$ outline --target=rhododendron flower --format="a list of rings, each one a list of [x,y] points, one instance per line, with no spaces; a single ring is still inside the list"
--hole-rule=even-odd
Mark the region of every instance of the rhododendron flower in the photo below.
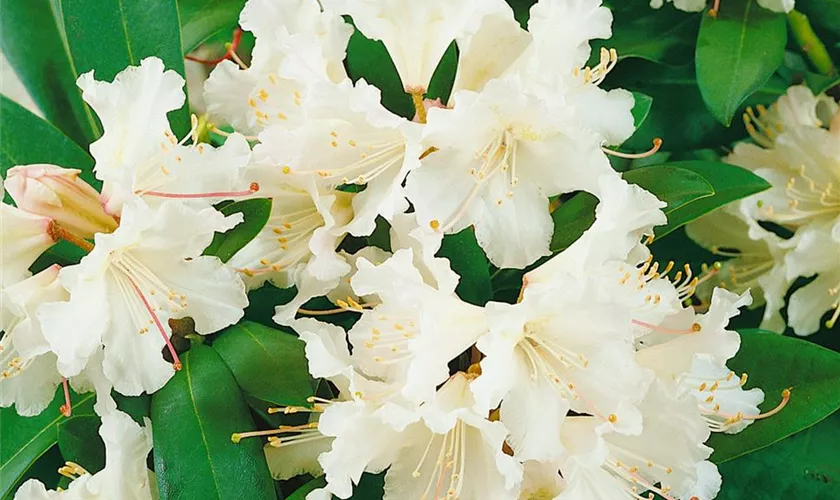
[[[43,483],[35,479],[31,479],[22,485],[16,494],[15,500],[95,500],[99,499],[152,500],[151,478],[146,465],[147,456],[152,448],[151,422],[145,418],[145,424],[142,428],[127,414],[115,410],[102,416],[102,424],[98,432],[105,444],[105,468],[93,475],[74,463],[69,463],[61,469],[61,473],[74,478],[66,490],[47,490]]]
[[[253,33],[256,39],[250,67],[242,67],[230,61],[223,61],[217,65],[205,84],[205,96],[211,116],[231,125],[242,133],[255,134],[271,124],[292,128],[302,124],[304,116],[302,105],[308,100],[309,85],[319,82],[339,83],[347,78],[343,65],[347,43],[354,28],[334,12],[322,11],[316,0],[248,0],[239,20],[242,28]]]
[[[354,87],[349,81],[342,85],[323,84],[312,87],[311,102],[307,107],[307,121],[298,128],[288,131],[281,126],[271,126],[259,135],[261,143],[255,147],[255,157],[259,162],[273,165],[293,177],[308,176],[313,178],[321,189],[330,190],[342,185],[366,185],[365,189],[353,197],[353,219],[345,226],[345,231],[356,236],[366,236],[374,231],[376,217],[380,215],[389,220],[409,207],[403,195],[402,184],[408,172],[418,166],[422,151],[419,144],[420,126],[388,112],[380,103],[380,91],[360,80]]]
[[[396,0],[326,0],[322,3],[329,9],[351,16],[356,27],[369,38],[383,42],[395,66],[406,91],[422,94],[426,91],[435,69],[452,41],[475,30],[481,17],[487,13],[508,7],[498,0],[429,0],[422,2],[404,2]]]
[[[118,74],[112,83],[95,81],[93,71],[83,74],[76,82],[83,92],[83,97],[103,122],[104,135],[90,146],[90,151],[96,162],[94,173],[103,183],[103,200],[109,213],[119,215],[123,203],[138,195],[149,204],[157,204],[166,199],[177,199],[201,208],[227,198],[249,195],[259,187],[242,178],[242,170],[250,160],[250,148],[242,135],[232,134],[220,148],[196,143],[195,130],[180,142],[170,129],[167,113],[184,105],[183,78],[172,70],[164,71],[163,62],[154,56],[141,60],[140,66],[129,67]],[[191,137],[194,141],[190,147],[182,144]]]
[[[0,289],[21,281],[31,275],[29,268],[42,253],[55,244],[57,240],[54,234],[52,221],[47,217],[36,215],[4,203],[0,203]],[[0,185],[0,195],[5,195],[5,191]]]
[[[39,165],[16,166],[8,170],[4,186],[19,208],[31,213],[48,217],[81,238],[92,238],[95,233],[101,232],[105,233],[112,232],[117,226],[117,221],[105,212],[101,202],[99,193],[79,176],[80,170],[43,164]]]
[[[248,302],[242,280],[216,257],[199,255],[209,245],[215,231],[223,232],[241,221],[241,216],[225,217],[211,207],[197,212],[175,201],[164,202],[156,211],[138,201],[124,206],[119,228],[113,234],[96,234],[94,249],[77,264],[60,270],[60,280],[70,293],[69,301],[42,305],[37,314],[51,349],[58,357],[59,371],[66,377],[77,375],[100,346],[104,346],[104,373],[119,393],[134,395],[159,389],[173,374],[173,365],[163,359],[161,351],[164,346],[168,347],[178,369],[180,362],[169,340],[171,334],[168,319],[189,316],[194,319],[196,332],[203,334],[211,333],[239,321]]]
[[[641,434],[631,436],[614,433],[603,433],[599,428],[601,421],[596,417],[570,417],[564,422],[562,439],[566,452],[560,464],[560,469],[566,481],[566,489],[556,498],[560,500],[623,499],[638,499],[647,490],[667,499],[676,500],[709,500],[715,497],[721,486],[721,478],[715,465],[706,460],[713,450],[703,444],[709,436],[709,430],[696,412],[693,401],[669,397],[654,385],[642,405],[643,425]]]

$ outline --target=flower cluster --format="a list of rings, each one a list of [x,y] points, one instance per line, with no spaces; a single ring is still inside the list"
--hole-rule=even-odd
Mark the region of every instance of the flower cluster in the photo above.
[[[601,49],[597,66],[587,67],[591,40],[611,36],[612,13],[597,0],[539,0],[524,30],[503,0],[248,0],[239,23],[257,38],[250,66],[235,58],[220,62],[204,85],[210,119],[233,126],[219,148],[202,142],[206,122],[194,117],[190,134],[178,140],[166,117],[184,104],[183,79],[153,57],[103,83],[87,72],[77,82],[105,131],[90,147],[99,192],[81,178],[80,171],[51,165],[18,166],[9,171],[4,186],[17,206],[2,205],[2,400],[25,416],[41,413],[61,384],[71,413],[69,385],[79,392],[95,390],[107,453],[105,469],[93,475],[73,463],[63,469],[74,480],[66,492],[50,492],[34,479],[20,488],[17,498],[152,498],[146,462],[150,430],[117,410],[110,391],[132,396],[160,390],[181,366],[170,321],[191,317],[197,334],[210,334],[240,321],[249,302],[246,292],[268,283],[297,290],[293,300],[277,306],[274,321],[293,328],[305,343],[311,376],[329,380],[332,396],[312,396],[310,407],[285,407],[284,413],[309,412],[308,424],[234,435],[233,440],[270,435],[265,451],[273,476],[282,480],[304,472],[326,475],[326,486],[306,498],[349,498],[363,473],[384,472],[386,499],[644,498],[645,491],[669,499],[711,499],[721,482],[705,443],[711,432],[735,433],[766,415],[757,410],[765,395],[726,367],[741,343],[727,322],[752,300],[748,290],[713,289],[708,310],[701,314],[685,302],[712,277],[657,264],[644,242],[666,221],[663,202],[613,171],[607,156],[634,132],[632,93],[599,88],[618,60],[615,51]],[[840,246],[835,193],[822,165],[839,157],[817,134],[837,134],[816,118],[838,113],[811,95],[809,111],[792,102],[754,118],[757,140],[768,149],[740,145],[730,160],[747,165],[758,154],[779,157],[765,177],[796,175],[762,197],[721,216],[742,217],[752,239],[742,258],[753,258],[753,247],[785,258],[760,285],[769,305],[792,276],[821,273],[808,290],[829,290],[837,308],[838,254],[814,256],[827,237]],[[468,304],[454,292],[461,279],[438,253],[445,235],[471,230],[490,262],[498,268],[527,268],[517,303]],[[377,87],[349,78],[342,64],[353,28],[384,44],[417,111],[411,121],[383,107]],[[268,223],[227,262],[203,253],[215,236],[238,225],[243,215],[223,216],[220,202],[251,197],[271,199]],[[548,249],[555,230],[549,200],[584,191],[598,198],[595,223],[571,246],[557,255]],[[452,96],[447,103],[424,100],[435,68],[453,41],[460,53]],[[322,295],[359,318],[349,330],[310,317],[303,304]],[[87,253],[78,264],[28,272],[40,255],[62,240]],[[351,254],[339,247],[347,237],[369,237],[383,220],[390,224],[390,252],[369,246]],[[763,220],[795,225],[798,247],[791,247],[758,225]],[[793,167],[785,155],[804,157],[814,164]],[[809,313],[791,304],[793,320]],[[777,135],[777,122],[791,129]]]
[[[731,290],[742,291],[751,287],[759,291],[761,300],[757,305],[766,304],[763,327],[781,332],[785,325],[781,312],[787,291],[797,278],[817,276],[814,280],[793,292],[787,307],[787,322],[798,335],[810,335],[818,330],[824,313],[830,312],[825,324],[831,329],[840,317],[840,190],[840,108],[834,100],[824,95],[816,96],[805,86],[794,86],[770,108],[748,109],[743,118],[755,144],[739,143],[725,161],[750,170],[770,182],[772,188],[731,205],[688,226],[688,234],[697,242],[719,255],[732,258],[724,263],[718,281]]]

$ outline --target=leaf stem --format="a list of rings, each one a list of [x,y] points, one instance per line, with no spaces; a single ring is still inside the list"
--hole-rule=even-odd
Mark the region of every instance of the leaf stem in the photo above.
[[[814,31],[807,16],[795,10],[787,14],[787,18],[790,29],[802,52],[808,59],[817,71],[825,75],[835,75],[837,71],[825,46]]]

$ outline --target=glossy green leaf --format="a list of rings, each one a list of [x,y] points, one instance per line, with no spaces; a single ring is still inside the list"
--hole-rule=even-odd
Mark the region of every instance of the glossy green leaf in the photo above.
[[[666,225],[655,228],[655,237],[660,238],[703,215],[729,203],[770,188],[770,184],[762,178],[745,169],[732,165],[720,162],[704,161],[683,161],[671,163],[667,165],[690,171],[702,177],[713,188],[713,195],[700,197],[679,207],[679,209],[667,211],[668,221]],[[662,166],[650,166],[643,169],[656,169]]]
[[[678,219],[681,211],[691,204],[714,195],[714,189],[704,177],[690,170],[673,165],[659,165],[661,166],[645,167],[625,172],[624,177],[628,182],[639,185],[667,203],[664,211],[669,220]],[[579,193],[552,213],[555,229],[550,248],[554,253],[570,246],[595,220],[595,211],[598,201],[596,197],[588,193]]]
[[[59,408],[64,402],[63,392],[58,390],[52,403],[39,415],[32,417],[20,417],[12,407],[0,409],[0,481],[0,498],[6,498],[17,488],[19,481],[31,466],[58,441],[58,426],[67,419],[60,413]],[[73,416],[93,415],[94,393],[76,395],[71,393],[73,405]]]
[[[48,163],[69,168],[76,168],[82,170],[81,178],[96,186],[100,184],[95,179],[92,172],[93,160],[86,152],[54,126],[4,96],[0,96],[0,172],[5,179],[7,170],[13,166],[40,163]]]
[[[93,69],[97,80],[112,81],[117,74],[128,66],[137,66],[146,57],[155,56],[163,60],[165,67],[176,71],[183,76],[185,72],[178,9],[175,0],[61,0],[61,4],[69,48],[78,71],[83,73]],[[173,130],[179,137],[186,134],[189,129],[189,111],[186,106],[181,109],[171,112],[169,116]]]
[[[641,152],[649,150],[653,139],[658,137],[663,140],[662,151],[680,151],[713,147],[745,137],[747,133],[741,125],[728,129],[721,125],[707,109],[698,89],[693,66],[670,67],[636,59],[621,61],[609,75],[603,85],[609,88],[621,88],[646,94],[653,99],[648,117],[629,140],[622,145],[622,150]]]
[[[350,78],[355,82],[361,78],[381,90],[381,101],[384,106],[395,114],[411,119],[415,113],[411,96],[405,93],[397,71],[383,43],[366,38],[360,31],[356,30],[350,38],[347,51],[346,65]]]
[[[241,389],[250,395],[277,405],[301,406],[307,404],[306,399],[314,394],[314,382],[309,375],[307,362],[304,351],[304,342],[292,334],[249,321],[244,321],[225,330],[213,343],[213,347],[229,368]]]
[[[312,491],[316,489],[322,488],[326,486],[326,479],[324,476],[320,476],[311,480],[296,490],[290,495],[286,497],[286,500],[305,500],[306,496]]]
[[[101,423],[100,417],[93,415],[86,416],[73,416],[60,422],[58,426],[58,445],[65,460],[77,463],[91,473],[99,472],[105,465],[105,447],[104,442],[99,434]]]
[[[446,104],[449,100],[456,73],[458,61],[458,53],[456,43],[452,42],[444,54],[431,79],[426,97],[430,99],[439,99],[442,103]]]
[[[239,14],[244,6],[246,0],[177,0],[181,24],[181,32],[184,54],[188,53],[216,34],[225,31],[231,31],[238,23]]]
[[[777,406],[782,399],[781,392],[787,388],[792,388],[790,401],[782,411],[772,417],[755,422],[740,433],[734,435],[714,434],[708,443],[715,451],[711,458],[715,463],[721,463],[768,446],[817,423],[840,408],[840,354],[801,339],[781,336],[774,333],[756,330],[741,331],[741,347],[738,353],[727,365],[737,373],[749,373],[748,387],[760,387],[765,393],[765,400],[761,407],[762,411],[767,411]]]
[[[0,48],[33,99],[46,118],[78,144],[88,145],[102,132],[91,111],[84,103],[75,82],[80,73],[70,53],[64,33],[64,28],[60,13],[55,0],[3,0],[0,18]],[[7,105],[5,100],[2,107]]]
[[[840,414],[835,414],[811,428],[762,450],[720,465],[719,470],[723,478],[723,486],[716,500],[769,499],[790,498],[816,500],[836,499],[840,470],[837,466],[837,449],[829,443],[840,443]]]
[[[634,105],[631,111],[634,119],[634,126],[637,130],[642,125],[647,118],[650,112],[653,100],[650,96],[644,94],[639,92],[633,92],[634,101]]]
[[[697,41],[696,60],[697,81],[703,97],[711,113],[722,123],[728,126],[738,109],[748,96],[759,89],[783,62],[784,50],[787,38],[785,16],[760,7],[757,0],[730,0],[722,4],[717,17],[703,16]]]
[[[266,224],[270,216],[272,203],[270,199],[250,199],[228,204],[220,210],[226,216],[238,213],[243,214],[244,221],[225,233],[216,233],[211,243],[203,254],[218,256],[223,262],[227,262],[231,257],[257,236]]]
[[[593,40],[593,53],[589,63],[597,64],[599,48],[616,49],[619,59],[638,58],[654,62],[676,66],[690,63],[693,59],[699,23],[699,16],[683,12],[673,8],[651,9],[646,2],[638,2],[634,8],[615,15],[612,37],[606,40]]]
[[[455,234],[445,236],[437,256],[449,259],[453,271],[460,275],[460,280],[456,292],[460,298],[472,304],[482,306],[492,298],[492,287],[487,258],[477,242],[473,228],[469,227]]]
[[[155,471],[162,500],[225,500],[235,498],[246,498],[250,500],[275,500],[276,496],[263,453],[261,440],[255,439],[244,439],[238,444],[232,442],[231,434],[255,429],[255,425],[232,374],[217,353],[209,346],[197,345],[182,356],[183,368],[160,390],[152,396],[152,412]]]

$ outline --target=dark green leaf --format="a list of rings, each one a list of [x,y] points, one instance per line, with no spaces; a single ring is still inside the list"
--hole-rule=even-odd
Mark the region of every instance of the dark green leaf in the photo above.
[[[820,94],[840,84],[840,76],[836,75],[828,76],[811,72],[806,72],[804,75],[804,81],[814,94]]]
[[[642,125],[649,115],[651,108],[653,99],[649,96],[639,92],[633,92],[634,102],[634,106],[631,111],[634,119],[634,126],[637,130]]]
[[[840,0],[798,0],[796,3],[796,9],[801,12],[807,15],[812,24],[817,25],[837,36],[840,36],[840,23],[837,22],[840,17]]]
[[[248,292],[249,304],[245,311],[245,319],[266,325],[277,326],[273,319],[276,306],[285,304],[291,301],[295,296],[297,292],[296,287],[284,288],[279,288],[268,282],[262,287]]]
[[[715,451],[711,459],[718,464],[768,446],[817,423],[840,408],[840,354],[803,340],[757,330],[741,331],[741,347],[739,352],[728,364],[729,368],[739,373],[749,373],[750,386],[759,387],[765,392],[765,400],[761,407],[764,412],[778,405],[782,398],[781,391],[787,388],[792,388],[790,401],[782,411],[772,417],[755,422],[740,433],[734,435],[714,434],[708,443]]]
[[[728,126],[736,112],[746,98],[761,87],[782,63],[787,36],[786,24],[784,15],[772,12],[759,6],[757,0],[729,0],[722,4],[717,17],[703,16],[697,41],[696,60],[697,79],[700,90],[711,113],[722,123]]]
[[[690,63],[694,56],[695,43],[699,24],[698,16],[669,8],[654,11],[643,3],[634,9],[615,16],[612,37],[606,40],[594,40],[592,57],[589,62],[596,65],[599,57],[598,52],[601,47],[616,49],[619,59],[636,58],[676,66]]]
[[[151,417],[151,396],[147,394],[143,394],[134,397],[124,396],[116,392],[112,392],[112,396],[115,400],[119,410],[130,415],[135,422],[144,427],[144,418]]]
[[[727,500],[792,498],[815,500],[829,500],[836,499],[840,470],[837,465],[837,449],[829,443],[840,443],[840,415],[836,415],[807,430],[762,450],[721,465],[719,469],[723,477],[723,486],[716,500]]]
[[[97,416],[74,416],[59,423],[58,430],[58,445],[65,460],[77,463],[91,473],[99,472],[105,465],[105,445],[99,434],[99,429],[101,425],[101,419]]]
[[[70,54],[60,13],[54,0],[3,0],[0,21],[0,45],[5,56],[45,117],[78,144],[86,145],[94,140],[101,132],[92,112],[84,103],[75,82],[80,72]],[[2,107],[7,107],[5,99]]]
[[[448,102],[454,82],[458,61],[458,55],[456,43],[452,42],[444,54],[432,77],[427,94],[427,98],[434,99],[439,99],[444,105]]]
[[[250,395],[277,405],[301,406],[307,404],[306,399],[314,394],[314,382],[309,375],[307,362],[304,351],[304,343],[294,335],[249,321],[244,321],[225,330],[213,343],[213,347],[228,366],[242,390]]]
[[[83,73],[93,69],[98,80],[112,81],[117,74],[128,66],[138,66],[142,59],[153,55],[162,59],[166,68],[175,70],[183,76],[185,72],[180,30],[180,24],[176,0],[61,0],[62,9],[69,48],[78,71]],[[186,106],[169,114],[172,128],[178,136],[185,135],[189,129],[189,111]]]
[[[673,165],[660,165],[627,171],[623,176],[628,182],[639,185],[667,203],[664,211],[669,220],[669,228],[666,234],[677,227],[670,228],[671,220],[679,221],[682,212],[691,204],[714,195],[714,188],[705,178],[696,172]],[[595,220],[595,208],[598,202],[596,197],[588,193],[579,193],[552,213],[555,226],[555,230],[550,247],[552,251],[559,251],[571,245]]]
[[[0,172],[5,179],[7,169],[17,165],[48,163],[68,168],[76,168],[82,170],[81,178],[97,187],[100,183],[92,175],[93,160],[87,153],[55,127],[4,96],[0,96]]]
[[[657,238],[661,238],[678,228],[726,204],[770,188],[770,184],[760,177],[745,169],[725,163],[708,161],[681,161],[666,165],[690,171],[702,177],[713,188],[713,195],[700,197],[673,210],[666,210],[668,217],[667,225],[655,228],[655,234]],[[662,166],[651,166],[644,169],[656,169]]]
[[[32,417],[20,417],[12,407],[0,409],[0,469],[0,498],[5,498],[12,493],[30,466],[58,441],[58,424],[67,419],[58,410],[64,402],[63,392],[59,389],[52,403],[39,415]],[[73,414],[77,416],[93,415],[93,404],[96,398],[92,392],[78,396],[71,392],[73,407]]]
[[[707,109],[697,86],[693,65],[681,67],[669,67],[637,59],[622,61],[610,74],[604,83],[610,88],[623,88],[636,92],[642,92],[653,99],[649,115],[642,125],[631,138],[622,145],[622,149],[627,149],[637,152],[650,150],[652,140],[657,137],[663,140],[662,151],[679,151],[713,147],[745,137],[747,133],[742,126],[727,129],[721,125]]]
[[[245,4],[245,0],[178,0],[178,7],[181,24],[181,32],[184,54],[189,53],[208,39],[223,31],[232,30],[237,25],[239,14]]]
[[[313,479],[302,486],[295,491],[290,495],[286,497],[286,500],[305,500],[307,494],[316,489],[326,487],[326,480],[324,476],[322,476],[317,478]]]
[[[397,71],[383,43],[366,38],[360,31],[356,30],[352,35],[348,44],[346,64],[349,76],[355,82],[361,78],[380,89],[382,95],[381,100],[383,106],[398,115],[411,119],[415,112],[411,96],[405,93]]]
[[[183,368],[167,384],[152,397],[152,411],[155,471],[162,500],[190,499],[217,500],[244,498],[251,500],[274,500],[276,496],[265,460],[261,441],[257,439],[244,439],[238,444],[231,442],[232,433],[253,430],[255,425],[232,374],[225,364],[211,347],[200,345],[194,347],[182,356]]]
[[[469,227],[456,234],[445,236],[437,256],[449,259],[452,269],[461,277],[456,292],[459,297],[467,302],[477,305],[482,306],[492,298],[492,289],[487,258],[477,242],[473,228]]]
[[[215,233],[213,240],[203,254],[208,255],[214,255],[219,257],[223,262],[227,262],[231,257],[259,234],[268,221],[270,215],[272,203],[270,199],[250,199],[228,204],[222,208],[221,212],[227,216],[237,213],[243,213],[244,221],[225,233]]]

